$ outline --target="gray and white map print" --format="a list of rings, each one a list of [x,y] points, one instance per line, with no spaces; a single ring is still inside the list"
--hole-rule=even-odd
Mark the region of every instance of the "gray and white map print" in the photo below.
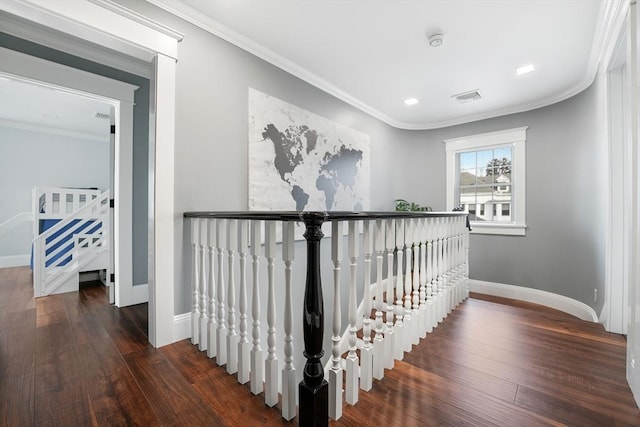
[[[249,90],[249,210],[342,211],[361,211],[370,209],[370,194],[369,179],[370,139],[368,135],[334,122],[251,88]]]

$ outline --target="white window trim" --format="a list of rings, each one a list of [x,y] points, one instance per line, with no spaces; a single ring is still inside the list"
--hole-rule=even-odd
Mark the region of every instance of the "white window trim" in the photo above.
[[[473,135],[444,140],[446,153],[446,206],[449,211],[454,208],[455,194],[459,178],[457,173],[456,154],[467,151],[474,151],[486,148],[493,148],[511,144],[513,148],[512,172],[514,179],[514,191],[512,197],[512,204],[514,217],[512,222],[506,223],[471,221],[472,234],[492,234],[524,236],[526,232],[526,169],[525,152],[526,132],[528,126],[506,130]]]

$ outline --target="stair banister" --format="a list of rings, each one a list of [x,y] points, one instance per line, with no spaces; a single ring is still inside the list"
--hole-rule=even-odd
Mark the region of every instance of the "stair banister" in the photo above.
[[[364,270],[363,309],[363,318],[362,322],[363,326],[363,345],[361,349],[361,361],[360,388],[365,391],[369,391],[372,387],[373,371],[373,350],[371,332],[371,325],[372,321],[371,316],[372,304],[371,285],[371,268],[373,248],[373,220],[365,218],[363,228],[363,243],[362,243]]]
[[[436,213],[425,214],[401,213],[245,212],[184,214],[194,220],[193,244],[198,248],[194,255],[194,292],[200,321],[204,310],[207,319],[206,328],[198,321],[198,341],[210,327],[212,318],[219,320],[214,341],[205,333],[208,353],[212,342],[224,343],[225,350],[215,349],[216,362],[229,372],[235,346],[238,359],[238,382],[251,381],[250,391],[256,395],[264,390],[265,403],[270,406],[281,402],[282,417],[289,421],[296,416],[293,313],[296,303],[293,299],[294,222],[304,222],[305,228],[307,270],[301,311],[305,362],[298,390],[298,425],[327,426],[330,418],[340,419],[343,409],[343,369],[346,370],[345,401],[351,405],[358,404],[358,389],[371,390],[373,366],[384,371],[390,353],[393,360],[403,356],[404,345],[390,346],[391,352],[386,354],[384,345],[401,338],[410,348],[413,340],[432,330],[439,317],[466,297],[467,251],[468,234],[464,229],[463,214]],[[324,304],[322,296],[321,265],[327,270],[333,264],[333,297],[327,324],[331,326],[331,353],[326,370],[323,366]],[[260,317],[259,260],[263,239],[267,270],[267,353],[261,352]],[[244,272],[247,252],[252,258],[252,346],[249,353],[249,372],[243,368],[244,343],[248,345],[247,280]],[[321,227],[324,222],[332,223],[331,259],[320,260]],[[375,294],[376,341],[382,344],[382,352],[372,357],[371,334],[371,292]],[[341,265],[344,255],[343,225],[348,225],[348,242],[349,280],[341,281]],[[357,269],[361,252],[364,265],[363,297],[359,307],[357,301]],[[282,257],[285,271],[275,269],[278,241],[282,242]],[[349,298],[345,305],[340,300],[341,287],[348,283]],[[239,342],[233,343],[236,325],[235,310],[239,310]],[[283,327],[283,339],[276,336],[277,320]],[[343,327],[341,312],[347,309],[348,326]],[[363,340],[358,342],[355,332],[363,327]],[[282,375],[281,400],[278,391],[278,373]],[[284,351],[284,364],[279,366],[278,351]],[[375,284],[371,283],[372,266],[376,271]],[[226,282],[222,273],[223,265],[229,271]],[[219,311],[214,313],[210,307],[214,300]],[[217,268],[210,258],[218,254]],[[363,233],[359,233],[359,221],[363,221]],[[235,281],[234,273],[238,270],[241,278]],[[282,226],[282,240],[277,236]],[[376,264],[370,263],[375,253]],[[355,351],[359,346],[360,358]]]
[[[304,356],[307,360],[303,372],[303,379],[299,385],[299,412],[300,410],[299,425],[320,427],[328,426],[328,408],[329,390],[328,383],[324,378],[324,371],[321,360],[324,353],[323,349],[324,321],[324,310],[320,269],[320,245],[323,235],[321,227],[328,214],[318,213],[307,213],[301,215],[304,221],[306,229],[304,236],[307,242],[307,271],[303,307]]]
[[[294,418],[296,414],[297,397],[296,374],[293,351],[294,351],[292,330],[293,324],[292,303],[292,266],[295,256],[295,222],[283,222],[283,242],[282,255],[285,266],[285,296],[284,319],[284,330],[285,334],[284,345],[284,366],[282,370],[282,417],[288,421]]]
[[[259,285],[259,262],[262,238],[262,221],[254,219],[251,223],[250,235],[251,237],[250,248],[252,259],[252,271],[253,275],[252,288],[252,339],[253,345],[250,354],[250,388],[252,393],[257,395],[263,391],[264,372],[263,351],[261,347],[260,316],[261,311]]]
[[[345,401],[351,405],[355,405],[358,401],[359,379],[359,360],[356,352],[357,338],[357,314],[358,310],[357,295],[357,264],[359,252],[358,243],[359,233],[358,226],[360,221],[348,221],[348,252],[350,264],[349,298],[348,301],[348,314],[349,324],[348,328],[349,338],[349,352],[346,361],[346,370]]]
[[[396,266],[396,281],[395,286],[396,290],[395,313],[396,322],[395,327],[395,335],[394,358],[397,360],[403,360],[404,356],[404,342],[406,342],[406,328],[404,322],[404,307],[403,303],[404,287],[403,275],[404,259],[404,243],[405,219],[400,218],[396,220],[395,227]]]
[[[199,332],[200,336],[198,340],[199,342],[199,349],[206,352],[208,345],[207,337],[208,317],[208,270],[207,266],[208,262],[207,249],[207,244],[209,221],[206,219],[201,219],[200,228],[200,279],[200,317]]]
[[[248,382],[250,378],[250,344],[248,338],[247,290],[246,265],[246,257],[248,245],[248,237],[249,229],[247,220],[239,220],[238,227],[238,238],[237,247],[239,256],[240,270],[239,312],[239,339],[237,353],[238,351],[238,383],[243,384]]]
[[[393,251],[395,247],[395,219],[385,219],[385,248],[387,256],[386,284],[385,297],[385,312],[386,320],[384,332],[385,343],[384,350],[384,369],[393,369],[394,365],[394,349],[396,345],[396,340],[394,332],[394,322],[395,302],[394,295],[395,297],[393,278],[393,262],[394,256]]]

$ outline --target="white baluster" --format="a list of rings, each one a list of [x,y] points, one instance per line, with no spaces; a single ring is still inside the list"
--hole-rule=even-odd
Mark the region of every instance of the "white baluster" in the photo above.
[[[283,222],[283,245],[282,254],[285,267],[285,296],[284,319],[284,330],[285,334],[284,345],[284,366],[282,370],[282,417],[286,420],[292,420],[296,415],[297,389],[295,368],[293,362],[292,310],[292,263],[295,257],[295,222]]]
[[[449,218],[444,217],[444,237],[443,260],[443,277],[444,297],[443,318],[447,317],[450,310],[450,283],[449,285],[450,277],[450,257]]]
[[[426,218],[423,217],[418,219],[419,235],[419,252],[420,256],[419,265],[419,323],[419,334],[420,338],[426,338],[427,332],[426,294],[426,240],[425,231]]]
[[[375,306],[376,310],[375,315],[375,323],[376,327],[374,340],[373,377],[381,380],[384,376],[384,346],[385,344],[383,336],[383,310],[385,306],[383,300],[383,284],[382,275],[384,244],[384,220],[376,220],[374,237],[376,256],[376,278],[377,282],[376,291]]]
[[[469,278],[469,255],[470,237],[470,233],[468,229],[465,229],[464,232],[464,297],[465,299],[469,297],[469,290],[468,286]]]
[[[404,244],[405,250],[404,293],[404,322],[405,326],[404,339],[404,351],[409,352],[411,351],[413,332],[415,329],[414,319],[412,317],[411,303],[412,279],[411,271],[412,265],[412,250],[411,246],[412,226],[412,222],[409,218],[405,220],[405,240]]]
[[[394,301],[393,262],[393,250],[395,246],[395,223],[393,219],[387,219],[385,226],[386,231],[385,238],[385,244],[387,256],[386,299],[386,306],[385,308],[386,322],[384,334],[385,340],[384,369],[393,369],[394,365],[394,350],[396,343],[394,332],[394,310],[395,312]]]
[[[359,362],[356,350],[357,338],[356,334],[357,330],[357,262],[359,254],[358,247],[358,222],[354,221],[349,221],[348,230],[348,247],[350,263],[350,279],[348,309],[349,327],[349,352],[346,361],[346,372],[345,399],[348,404],[355,405],[358,401],[358,379]]]
[[[444,280],[443,276],[444,270],[444,218],[438,218],[438,224],[437,228],[438,232],[438,240],[437,263],[438,266],[437,271],[437,295],[438,301],[437,318],[439,324],[444,318],[445,297],[444,292]]]
[[[251,392],[256,395],[263,392],[264,370],[264,361],[263,351],[261,347],[260,326],[260,306],[259,277],[259,259],[261,247],[262,231],[262,221],[251,221],[251,253],[253,260],[252,318],[253,318],[252,328],[253,346],[250,353],[251,363],[250,371],[251,381]]]
[[[419,302],[419,235],[418,230],[419,226],[418,222],[418,218],[411,218],[412,226],[411,225],[412,258],[412,314],[413,324],[411,340],[412,344],[415,345],[419,344],[420,333]]]
[[[218,319],[216,334],[216,345],[217,349],[216,360],[217,365],[221,366],[227,364],[227,331],[226,324],[227,320],[225,314],[225,293],[223,268],[224,262],[224,238],[226,230],[226,219],[216,219],[216,238],[217,260],[217,281]]]
[[[268,352],[267,358],[265,361],[265,403],[272,407],[278,403],[278,360],[276,354],[276,330],[275,325],[276,319],[275,294],[274,262],[276,246],[276,223],[272,221],[265,222],[265,256],[267,260],[268,278],[267,324],[268,328],[268,334],[267,338]]]
[[[331,368],[329,371],[329,417],[334,420],[338,420],[342,415],[342,393],[343,373],[341,365],[341,353],[340,348],[341,334],[341,314],[340,291],[340,282],[341,262],[343,255],[343,225],[342,221],[332,221],[332,259],[334,266],[334,286],[333,305],[332,328],[332,349]]]
[[[363,227],[363,236],[364,276],[363,303],[363,345],[361,352],[360,388],[368,392],[372,387],[373,361],[373,348],[371,342],[371,321],[372,299],[370,290],[371,284],[371,260],[373,248],[372,244],[373,228],[373,220],[365,220]]]
[[[240,280],[239,303],[240,323],[239,321],[240,337],[238,347],[238,382],[244,384],[248,382],[250,378],[250,361],[249,354],[251,346],[248,339],[247,305],[246,264],[246,256],[248,241],[248,223],[245,219],[238,222],[238,248],[240,267]]]
[[[434,319],[435,321],[433,294],[432,282],[433,278],[433,250],[434,218],[428,217],[426,224],[426,287],[426,319],[427,333],[433,332],[433,327],[435,326]]]
[[[199,331],[200,321],[199,290],[200,281],[199,274],[200,276],[199,260],[200,256],[199,245],[200,234],[199,230],[200,226],[200,220],[197,218],[192,218],[191,222],[192,251],[193,257],[192,297],[191,333],[191,342],[193,345],[197,345],[199,341],[200,335]]]
[[[402,360],[404,355],[404,344],[406,341],[406,328],[403,321],[404,315],[403,301],[404,289],[403,273],[404,265],[403,248],[404,244],[405,220],[399,218],[396,222],[396,235],[395,242],[397,251],[396,252],[396,305],[395,312],[396,316],[395,333],[394,358],[398,360]]]
[[[227,349],[228,353],[226,370],[228,374],[233,374],[237,372],[238,362],[238,346],[239,338],[235,329],[235,273],[234,265],[235,249],[237,246],[237,220],[231,218],[228,222],[227,231],[228,275],[228,293],[227,297],[228,317]]]
[[[211,219],[206,222],[208,222],[208,233],[207,238],[209,271],[207,284],[208,288],[209,304],[208,308],[209,312],[207,330],[207,354],[209,358],[215,357],[217,353],[216,336],[217,320],[215,290],[216,290],[215,273],[215,219]]]
[[[208,282],[207,277],[207,264],[208,258],[207,253],[208,221],[205,219],[200,219],[200,265],[201,269],[200,280],[200,310],[199,341],[199,349],[206,352],[208,343],[207,338],[208,316],[208,297],[207,286]]]

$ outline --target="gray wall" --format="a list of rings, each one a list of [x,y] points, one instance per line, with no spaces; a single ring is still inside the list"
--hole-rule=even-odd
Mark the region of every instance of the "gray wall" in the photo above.
[[[139,87],[134,94],[133,164],[133,227],[132,231],[133,269],[133,285],[148,283],[148,242],[148,209],[148,149],[149,127],[149,80],[145,78],[90,61],[14,37],[4,33],[0,33],[0,46],[54,62],[132,84]]]
[[[607,144],[603,136],[605,100],[599,78],[591,87],[572,98],[554,105],[532,111],[438,130],[424,132],[423,145],[437,145],[439,154],[437,162],[430,162],[433,172],[441,181],[436,207],[443,208],[445,204],[444,185],[445,169],[443,139],[524,126],[528,126],[526,148],[527,176],[526,220],[528,227],[525,237],[471,235],[470,276],[475,279],[535,288],[570,297],[588,304],[599,313],[602,308],[604,296],[607,159]],[[594,289],[598,290],[598,302],[594,303]]]
[[[393,199],[401,197],[441,210],[445,209],[445,155],[443,139],[528,125],[527,140],[527,235],[523,237],[475,235],[471,238],[471,276],[476,279],[536,288],[575,298],[601,311],[602,297],[594,304],[593,290],[604,296],[604,248],[606,189],[606,143],[603,137],[604,97],[598,80],[591,88],[568,100],[542,109],[443,129],[426,131],[405,131],[392,128],[246,52],[147,3],[121,0],[123,4],[184,33],[186,38],[180,43],[177,73],[176,138],[176,215],[192,210],[236,210],[247,209],[247,88],[252,87],[318,114],[371,135],[371,166],[372,209],[391,209]],[[190,298],[185,287],[176,286],[175,303],[176,313],[188,311]],[[176,283],[188,284],[189,272],[183,270],[182,249],[177,251]],[[188,242],[183,240],[183,227],[178,227],[177,248],[188,249]]]
[[[104,141],[95,141],[0,126],[0,201],[0,222],[4,222],[18,213],[32,211],[32,187],[74,187],[78,188],[97,187],[102,190],[109,189],[109,140],[107,134]],[[6,256],[27,255],[31,253],[32,231],[32,223],[28,222],[0,237],[0,257]],[[96,159],[89,163],[86,159]]]
[[[393,200],[398,197],[412,197],[407,191],[405,176],[388,173],[390,165],[398,165],[398,170],[404,169],[407,162],[419,165],[404,140],[406,132],[395,129],[346,104],[332,96],[240,49],[198,28],[147,3],[132,1],[118,1],[126,6],[182,32],[185,36],[179,47],[176,83],[175,209],[177,217],[186,211],[211,210],[246,210],[248,206],[248,87],[254,88],[322,116],[370,135],[371,139],[371,208],[376,211],[393,209]],[[180,218],[176,238],[176,282],[175,297],[175,313],[190,311],[191,297],[188,291],[190,271],[184,268],[183,251],[189,252],[189,242],[182,237],[185,229]],[[426,202],[430,197],[423,195],[419,199]],[[305,282],[302,270],[299,281]],[[413,189],[416,199],[419,192]]]

